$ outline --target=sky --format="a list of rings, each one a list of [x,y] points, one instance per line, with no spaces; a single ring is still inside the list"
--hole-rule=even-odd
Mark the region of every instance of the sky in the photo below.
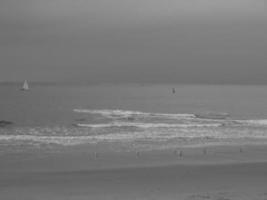
[[[130,82],[143,83],[173,83],[244,84],[267,84],[267,0],[261,0],[106,0],[0,0],[0,81],[20,81],[26,79],[34,81],[53,81],[126,83]]]

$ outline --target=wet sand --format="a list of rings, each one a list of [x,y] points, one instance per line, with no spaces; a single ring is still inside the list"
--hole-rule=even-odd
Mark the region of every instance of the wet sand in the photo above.
[[[42,200],[47,199],[55,200],[76,199],[176,199],[194,200],[199,199],[231,200],[238,199],[246,200],[247,199],[267,199],[267,146],[230,146],[232,147],[223,146],[221,147],[171,149],[158,151],[142,152],[100,152],[88,151],[89,149],[85,147],[53,153],[35,152],[6,154],[1,155],[0,168],[0,199],[10,200],[17,199],[27,200],[34,199]],[[182,157],[179,151],[183,151]]]

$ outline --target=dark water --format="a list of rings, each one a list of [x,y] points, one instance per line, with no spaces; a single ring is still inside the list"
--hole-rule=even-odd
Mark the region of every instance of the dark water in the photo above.
[[[2,86],[0,88],[0,120],[7,120],[15,123],[12,125],[0,128],[0,144],[5,146],[46,144],[68,145],[87,144],[103,142],[128,142],[137,144],[150,144],[146,147],[160,148],[169,147],[173,145],[198,145],[240,142],[250,143],[257,142],[264,142],[267,137],[267,103],[267,86],[216,86],[152,85],[148,86],[134,85],[63,86],[52,86],[30,85],[32,90],[22,92],[15,86]],[[176,92],[172,94],[172,88],[175,88]]]

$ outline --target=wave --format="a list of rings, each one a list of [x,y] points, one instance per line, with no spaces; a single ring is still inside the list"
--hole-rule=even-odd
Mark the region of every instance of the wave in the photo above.
[[[111,110],[107,109],[99,110],[81,109],[75,109],[72,111],[79,113],[98,114],[108,118],[119,118],[144,117],[161,117],[174,119],[189,118],[193,118],[196,116],[193,114],[182,113],[180,114],[162,113],[153,113],[137,111],[125,110]]]
[[[211,142],[214,140],[225,140],[242,139],[247,141],[260,139],[260,141],[266,141],[267,137],[265,131],[256,131],[252,136],[250,131],[240,131],[238,135],[236,131],[228,131],[224,133],[210,130],[198,129],[188,132],[187,129],[183,129],[179,131],[159,131],[161,130],[139,132],[135,131],[131,132],[115,133],[101,135],[67,136],[51,136],[29,135],[0,135],[0,145],[11,145],[11,146],[23,144],[28,145],[38,145],[42,144],[51,145],[56,145],[69,146],[85,144],[95,144],[101,142],[121,142],[140,142],[144,141],[149,142],[155,142],[166,141],[181,142],[185,144],[190,144],[190,142],[201,142],[201,144],[207,142]]]
[[[75,125],[79,127],[96,128],[104,128],[123,127],[133,127],[146,129],[151,128],[181,128],[200,127],[218,127],[222,125],[221,123],[216,123],[210,124],[212,123],[202,124],[179,124],[161,123],[136,123],[118,122],[113,122],[115,123],[96,124],[81,124],[79,123]]]
[[[248,125],[263,126],[267,126],[267,119],[259,119],[255,120],[243,120],[243,121],[241,120],[237,121]]]
[[[77,124],[77,126],[82,128],[70,127],[58,127],[50,128],[46,127],[30,128],[19,128],[16,132],[16,129],[8,129],[0,131],[0,145],[28,145],[40,145],[40,144],[69,146],[83,144],[92,144],[100,142],[111,142],[146,141],[150,142],[169,141],[178,141],[186,144],[191,141],[201,140],[201,142],[209,142],[214,139],[216,140],[233,139],[242,139],[248,141],[256,139],[267,139],[266,128],[257,128],[253,125],[247,125],[244,123],[255,123],[257,127],[261,127],[257,123],[262,123],[266,126],[267,120],[240,120],[242,125],[222,126],[221,123],[202,123],[198,124],[194,123],[186,124],[151,123],[140,123],[120,122],[97,124]],[[131,129],[131,127],[138,128],[142,129]],[[111,129],[114,127],[119,129]],[[87,128],[93,128],[92,130]]]
[[[72,111],[79,113],[97,114],[107,118],[114,119],[124,119],[131,120],[147,118],[161,118],[157,120],[171,119],[186,120],[182,122],[189,122],[189,124],[183,124],[177,123],[179,124],[151,123],[122,123],[124,122],[116,123],[116,122],[108,124],[75,124],[78,126],[85,126],[98,128],[111,127],[136,126],[145,128],[154,127],[194,127],[217,126],[221,126],[219,125],[228,126],[243,126],[241,125],[248,126],[267,126],[267,119],[237,120],[231,119],[229,113],[214,112],[210,112],[197,114],[181,113],[154,113],[137,111],[127,110],[123,110],[101,109],[97,110],[85,109],[75,109]],[[210,123],[204,123],[208,121]]]
[[[47,144],[55,144],[67,146],[72,145],[85,144],[94,143],[97,141],[89,140],[91,138],[88,136],[46,136],[26,135],[0,135],[0,141],[8,141],[12,142],[13,145],[16,145],[17,142],[29,142]]]
[[[79,113],[97,114],[107,118],[116,119],[126,118],[127,120],[132,119],[132,120],[140,118],[152,118],[173,119],[189,119],[210,120],[220,120],[227,119],[231,116],[227,113],[213,112],[202,113],[198,114],[182,113],[154,113],[137,111],[127,110],[123,110],[115,109],[117,110],[107,109],[94,110],[88,109],[75,109],[72,111]]]
[[[202,119],[207,119],[222,120],[227,119],[231,116],[227,113],[223,113],[217,112],[219,113],[207,112],[209,113],[195,114],[196,119],[197,118]]]
[[[254,120],[229,120],[221,121],[222,126],[229,127],[249,127],[247,128],[252,127],[250,128],[257,127],[261,127],[266,128],[267,124],[267,119],[258,119]]]

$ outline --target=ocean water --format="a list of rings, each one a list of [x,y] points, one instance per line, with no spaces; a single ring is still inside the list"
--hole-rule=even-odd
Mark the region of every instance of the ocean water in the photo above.
[[[30,84],[31,91],[20,91],[18,85],[0,85],[0,120],[6,120],[14,123],[0,128],[0,148],[1,152],[31,148],[40,149],[49,147],[51,149],[59,147],[70,148],[81,145],[93,145],[102,144],[112,146],[114,150],[124,150],[141,149],[145,150],[171,148],[186,146],[219,145],[248,144],[267,144],[267,86],[248,86],[218,85],[214,86],[208,85],[95,85],[91,86],[47,85]],[[172,94],[172,87],[176,90],[176,94]]]

